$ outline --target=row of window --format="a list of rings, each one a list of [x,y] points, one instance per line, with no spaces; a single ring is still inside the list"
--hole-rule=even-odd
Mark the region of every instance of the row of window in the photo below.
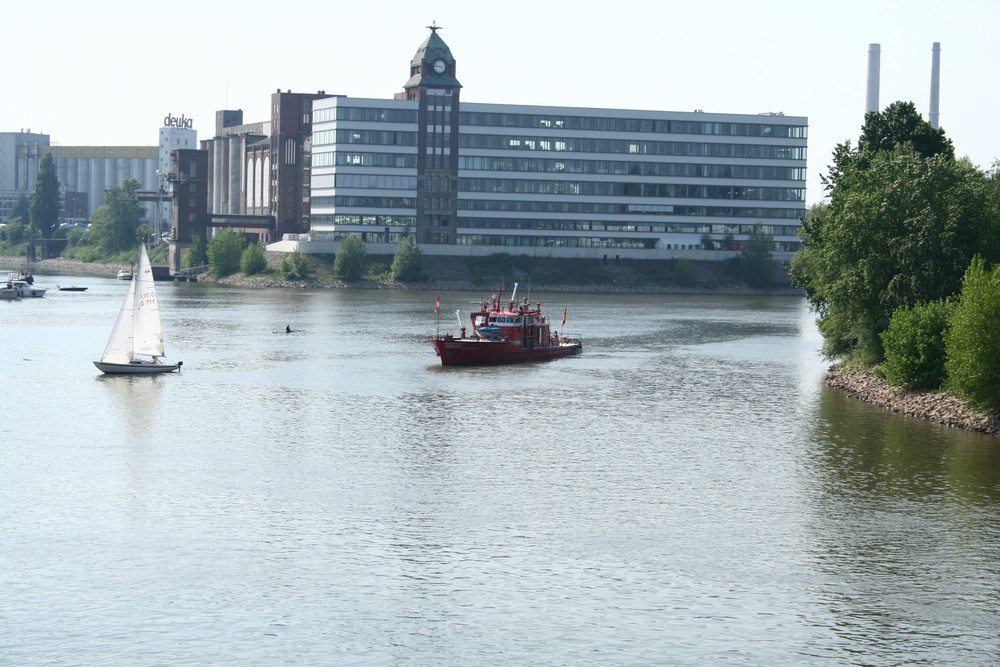
[[[541,139],[537,137],[473,134],[463,133],[458,136],[460,149],[483,150],[510,150],[596,153],[752,159],[805,160],[807,151],[805,146],[763,145],[666,141],[589,138]],[[313,132],[313,146],[334,145],[362,145],[417,146],[417,132],[340,129]]]
[[[505,194],[572,195],[610,197],[642,197],[700,199],[728,199],[754,201],[805,201],[805,188],[753,187],[738,185],[675,184],[653,183],[569,181],[526,180],[510,179],[460,178],[459,191],[464,192]]]
[[[758,222],[751,224],[675,223],[640,224],[602,221],[518,219],[504,218],[480,218],[458,217],[458,226],[475,229],[494,229],[525,230],[633,232],[640,233],[739,234],[753,234],[757,229],[761,233],[777,236],[795,236],[799,227],[795,225],[762,224]]]
[[[595,160],[572,160],[470,156],[459,158],[459,169],[470,170],[507,171],[537,173],[603,174],[644,176],[706,178],[733,178],[747,180],[806,180],[806,168],[770,166],[657,162],[642,162]]]
[[[769,116],[767,120],[759,123],[735,122],[709,122],[697,120],[679,120],[576,116],[566,115],[501,113],[468,111],[460,113],[460,123],[466,126],[538,128],[608,132],[634,132],[782,138],[807,138],[807,126],[775,122],[775,116]],[[371,122],[418,123],[418,112],[414,109],[390,109],[351,107],[337,107],[317,110],[314,114],[314,123],[337,120]]]
[[[673,205],[662,211],[632,210],[633,205],[625,203],[584,202],[520,201],[505,199],[497,200],[459,199],[458,210],[474,211],[593,215],[647,214],[671,215],[677,217],[718,217],[751,219],[798,220],[806,214],[802,208],[783,208],[738,206]],[[416,209],[416,199],[411,197],[339,196],[312,197],[313,208],[339,208]],[[314,213],[313,220],[319,219]]]
[[[614,197],[622,196],[631,197],[725,199],[772,201],[804,201],[805,188],[753,187],[738,185],[721,185],[613,182],[604,182],[459,178],[459,192],[548,195],[572,195]],[[337,173],[335,179],[335,188],[415,190],[417,186],[417,176],[346,174]]]
[[[581,232],[623,232],[660,234],[671,233],[704,234],[751,234],[757,232],[774,236],[796,236],[799,227],[795,225],[763,224],[759,220],[752,223],[661,223],[639,224],[603,221],[535,219],[485,218],[463,217],[457,219],[457,226],[472,229]],[[408,227],[416,224],[416,216],[359,215],[343,214],[314,214],[311,219],[312,225],[325,226],[347,226]],[[448,225],[450,221],[438,217],[425,223],[434,226]]]
[[[806,180],[806,168],[773,166],[621,161],[597,160],[567,160],[536,158],[517,158],[469,156],[459,158],[459,170],[509,171],[531,173],[605,174],[674,177],[709,178],[736,178],[746,180]],[[313,166],[355,166],[417,169],[417,155],[338,151],[313,154]]]
[[[416,224],[416,217],[412,216],[343,214],[311,214],[310,218],[312,225],[344,225],[389,226],[412,226]]]

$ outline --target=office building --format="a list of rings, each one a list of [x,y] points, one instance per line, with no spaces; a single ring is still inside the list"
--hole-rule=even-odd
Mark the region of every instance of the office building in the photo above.
[[[790,254],[800,247],[796,232],[805,213],[807,118],[778,113],[744,114],[583,108],[459,102],[462,86],[457,77],[456,61],[435,27],[410,61],[410,78],[394,99],[318,98],[312,101],[310,233],[287,236],[272,248],[331,253],[345,234],[360,233],[373,253],[390,253],[404,234],[414,234],[424,254],[485,255],[498,252],[569,257],[619,257],[652,258],[682,256],[725,240],[736,250],[756,228],[774,237],[776,252]]]

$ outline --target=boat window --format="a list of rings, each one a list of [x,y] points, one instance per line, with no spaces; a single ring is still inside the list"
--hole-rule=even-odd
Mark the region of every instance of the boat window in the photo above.
[[[490,323],[501,325],[518,325],[522,323],[522,316],[490,316]]]

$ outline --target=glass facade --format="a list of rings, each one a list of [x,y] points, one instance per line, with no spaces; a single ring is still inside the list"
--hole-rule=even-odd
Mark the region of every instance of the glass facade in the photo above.
[[[450,107],[432,100],[422,120],[417,101],[335,98],[315,101],[313,113],[312,237],[338,238],[355,231],[368,240],[393,243],[413,229],[418,211],[435,211],[455,232],[426,242],[499,247],[626,248],[644,251],[697,248],[701,236],[746,238],[756,227],[775,236],[775,250],[797,250],[799,219],[805,215],[807,119],[776,114],[755,115],[556,108],[462,103],[459,115],[457,179],[425,180],[425,169],[448,168]],[[437,129],[421,155],[418,150],[419,123]]]

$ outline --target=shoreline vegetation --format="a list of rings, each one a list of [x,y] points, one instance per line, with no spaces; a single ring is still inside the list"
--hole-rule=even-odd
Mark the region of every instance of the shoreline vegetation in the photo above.
[[[825,384],[844,391],[853,397],[885,409],[957,428],[1000,436],[1000,415],[973,412],[965,402],[947,393],[911,391],[900,387],[892,387],[872,369],[839,364],[829,367]],[[245,276],[237,274],[223,278],[200,276],[200,280],[235,286],[255,288],[384,289],[463,291],[476,291],[484,289],[485,282],[445,275],[419,282],[402,282],[375,280],[339,281],[328,275],[305,281],[288,281],[269,275]],[[689,286],[635,283],[630,280],[608,284],[539,284],[535,281],[531,286],[534,291],[606,294],[623,293],[719,295],[805,296],[803,290],[789,285],[782,285],[766,288],[753,288],[737,285],[697,285]],[[114,276],[120,268],[131,268],[126,264],[96,264],[64,259],[50,259],[33,262],[32,269],[35,273],[58,272],[76,272]],[[24,258],[0,256],[0,266],[13,270],[24,266]]]
[[[623,293],[721,295],[804,296],[804,291],[787,283],[758,288],[722,282],[712,273],[704,272],[697,283],[690,285],[667,284],[654,278],[649,279],[640,271],[629,271],[636,263],[601,267],[601,282],[590,283],[571,280],[538,278],[529,271],[514,269],[498,269],[476,276],[460,267],[462,263],[449,258],[437,263],[431,262],[425,256],[424,263],[427,267],[425,279],[417,281],[406,281],[362,279],[351,281],[338,280],[320,266],[312,280],[284,280],[275,275],[265,274],[247,276],[239,274],[218,278],[204,274],[198,275],[200,281],[255,288],[374,289],[389,289],[463,291],[493,291],[496,284],[519,282],[537,292],[606,294]],[[34,273],[57,272],[75,272],[116,276],[118,270],[131,268],[129,264],[90,263],[67,259],[57,258],[32,261],[31,268]],[[0,256],[0,266],[13,270],[25,266],[25,258]],[[275,257],[268,257],[270,265],[276,264]]]

